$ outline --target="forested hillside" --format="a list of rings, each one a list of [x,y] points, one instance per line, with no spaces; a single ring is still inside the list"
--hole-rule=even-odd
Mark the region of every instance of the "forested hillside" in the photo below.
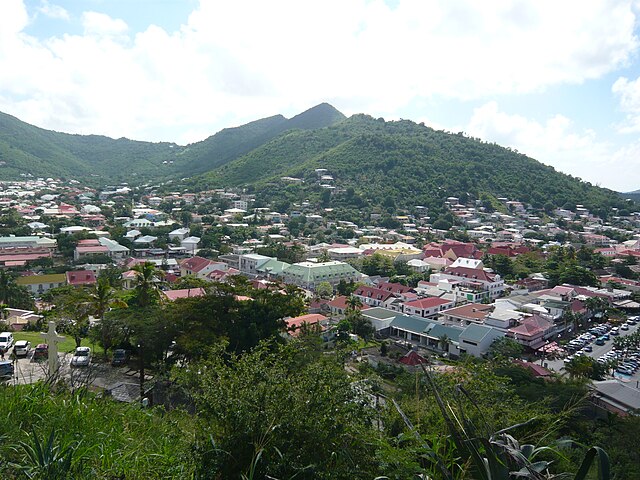
[[[225,129],[206,139],[184,147],[168,142],[158,143],[135,141],[122,138],[117,140],[102,136],[90,135],[73,135],[46,130],[33,126],[7,114],[0,113],[0,179],[11,179],[24,175],[78,178],[98,178],[105,182],[181,177],[209,171],[249,152],[290,129],[312,129],[326,127],[345,117],[329,104],[321,104],[289,119],[278,115],[255,121],[238,127]]]
[[[480,200],[503,196],[529,203],[539,209],[583,204],[592,211],[604,213],[612,206],[623,208],[627,205],[615,192],[597,187],[565,174],[515,151],[458,134],[440,131],[406,120],[389,122],[364,115],[356,115],[327,128],[310,131],[290,131],[232,162],[198,179],[199,185],[254,185],[258,190],[280,196],[284,191],[299,199],[323,193],[315,169],[322,168],[335,178],[336,192],[346,191],[356,207],[386,202],[387,206],[410,207],[416,205],[437,206],[449,195]],[[305,180],[304,185],[278,185],[282,176],[296,177]]]

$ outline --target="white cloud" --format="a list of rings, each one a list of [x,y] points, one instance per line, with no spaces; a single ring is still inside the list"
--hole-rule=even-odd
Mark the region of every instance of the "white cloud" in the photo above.
[[[475,110],[466,130],[469,135],[510,147],[557,169],[594,184],[622,191],[630,191],[640,188],[640,142],[621,147],[599,140],[593,130],[577,131],[571,120],[561,115],[555,115],[542,123],[519,115],[508,114],[500,110],[496,102],[489,102]]]
[[[152,25],[142,32],[131,32],[125,21],[97,12],[85,12],[81,17],[84,33],[40,40],[23,33],[29,18],[21,0],[0,1],[0,109],[43,127],[81,133],[95,133],[154,140],[194,141],[196,132],[211,131],[278,112],[294,113],[326,100],[349,114],[364,111],[377,116],[393,117],[400,108],[418,99],[435,97],[465,99],[490,98],[497,94],[516,94],[539,91],[553,85],[581,82],[599,77],[624,65],[639,46],[634,33],[635,17],[629,1],[610,0],[583,2],[531,2],[403,0],[393,7],[381,0],[328,0],[321,2],[242,0],[230,2],[202,1],[179,30],[171,33]]]
[[[640,131],[640,77],[635,80],[630,80],[625,77],[621,77],[616,80],[612,87],[612,92],[618,97],[620,110],[626,114],[625,121],[618,125],[618,130],[622,133],[630,133]]]
[[[37,11],[42,14],[48,17],[56,19],[66,20],[70,20],[70,16],[67,10],[62,7],[58,5],[52,4],[45,0],[43,0],[40,6]]]
[[[89,11],[82,14],[82,23],[85,35],[108,36],[117,36],[124,35],[128,29],[126,22],[120,19],[114,19],[107,15],[102,13]]]

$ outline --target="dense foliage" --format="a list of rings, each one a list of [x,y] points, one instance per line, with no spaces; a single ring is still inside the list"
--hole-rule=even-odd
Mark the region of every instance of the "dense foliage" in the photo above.
[[[117,140],[102,136],[90,135],[71,135],[42,129],[23,122],[11,116],[0,113],[0,156],[2,179],[14,178],[21,174],[50,177],[90,178],[98,176],[109,181],[131,181],[133,176],[140,178],[180,176],[204,172],[237,158],[256,148],[287,130],[321,128],[343,118],[342,114],[327,104],[322,104],[288,120],[279,115],[256,121],[239,127],[226,129],[202,141],[183,147],[167,142],[155,143],[130,140],[123,138]]]
[[[285,196],[297,201],[314,197],[322,204],[327,191],[320,187],[316,169],[325,168],[343,192],[331,195],[331,204],[358,209],[374,206],[411,208],[417,204],[438,210],[449,195],[490,202],[491,197],[503,196],[519,200],[542,210],[546,204],[557,206],[581,204],[596,214],[606,216],[610,207],[624,207],[626,202],[614,193],[561,173],[518,152],[462,135],[439,131],[406,120],[389,122],[364,115],[356,115],[329,127],[310,131],[290,131],[198,180],[200,186],[246,185],[256,184],[258,191],[275,198]],[[303,179],[304,183],[278,184],[283,175]]]

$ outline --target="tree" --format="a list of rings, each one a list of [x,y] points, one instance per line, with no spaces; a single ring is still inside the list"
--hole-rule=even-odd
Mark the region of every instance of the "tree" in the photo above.
[[[105,316],[107,312],[113,308],[127,308],[128,304],[116,296],[116,291],[111,285],[107,276],[100,276],[96,283],[87,293],[87,301],[90,313],[100,321],[90,330],[89,335],[103,347],[105,353],[124,339],[124,334],[122,331],[123,325],[117,321],[117,316],[113,315],[106,319]]]
[[[523,352],[523,346],[514,339],[507,337],[502,337],[495,340],[491,345],[488,352],[489,358],[500,360],[506,360],[510,358],[518,358]]]
[[[564,367],[565,371],[569,374],[569,377],[573,379],[577,378],[581,378],[586,379],[591,378],[594,372],[594,364],[597,363],[591,357],[584,355],[576,355],[571,359],[569,363],[566,363]]]
[[[135,273],[134,288],[136,304],[140,307],[147,307],[155,303],[159,303],[161,299],[159,283],[162,272],[157,269],[153,263],[146,262],[141,264],[135,265],[132,269]]]
[[[302,478],[333,479],[374,478],[376,470],[375,449],[371,449],[371,442],[378,437],[373,420],[374,412],[361,387],[357,388],[338,362],[307,354],[300,345],[264,343],[244,355],[227,355],[225,345],[216,346],[207,359],[179,372],[178,383],[194,394],[197,412],[203,421],[202,440],[214,446],[204,453],[199,477],[210,477],[214,471],[221,478],[238,478],[238,473],[253,471],[254,478]]]
[[[73,337],[76,344],[76,348],[81,346],[81,340],[89,335],[89,317],[93,311],[93,307],[88,292],[82,288],[71,287],[66,291],[54,299],[56,305],[54,313],[58,320],[57,325],[61,332],[69,335]]]
[[[333,294],[333,288],[329,282],[322,282],[317,285],[315,294],[320,298],[325,299],[331,298]]]
[[[0,303],[8,305],[12,308],[15,308],[31,310],[35,306],[33,298],[28,290],[24,287],[17,284],[14,277],[7,273],[5,269],[1,269],[0,272]]]

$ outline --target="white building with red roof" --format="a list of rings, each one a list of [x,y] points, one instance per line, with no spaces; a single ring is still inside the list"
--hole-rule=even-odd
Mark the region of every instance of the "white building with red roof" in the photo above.
[[[428,297],[406,302],[403,306],[403,312],[406,314],[416,316],[423,318],[435,317],[442,311],[453,307],[454,303],[453,301],[435,297]]]
[[[500,296],[505,288],[503,279],[497,274],[488,272],[482,269],[463,267],[449,267],[443,272],[435,273],[430,276],[430,282],[434,282],[438,283],[444,280],[454,281],[459,285],[474,290],[478,290],[486,292],[489,298],[494,299]]]
[[[193,275],[199,278],[206,279],[209,274],[215,270],[226,271],[228,268],[227,264],[220,262],[216,262],[199,256],[195,256],[184,260],[180,264],[180,268],[181,276]]]

